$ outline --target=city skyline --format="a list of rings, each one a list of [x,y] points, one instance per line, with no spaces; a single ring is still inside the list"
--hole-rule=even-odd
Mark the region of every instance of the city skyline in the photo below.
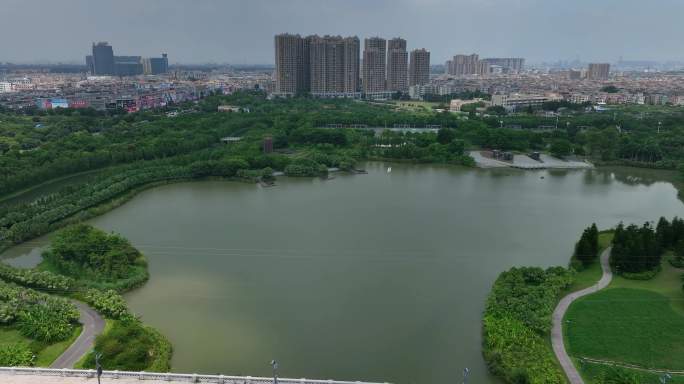
[[[269,0],[251,1],[239,0],[228,2],[208,1],[197,4],[177,1],[147,1],[142,3],[126,0],[111,4],[75,0],[67,4],[30,1],[6,0],[4,21],[0,26],[0,34],[17,37],[0,42],[0,61],[21,63],[54,62],[80,63],[86,52],[83,48],[93,41],[107,41],[124,53],[133,52],[150,53],[169,52],[173,63],[272,64],[272,36],[282,32],[366,37],[379,36],[400,36],[410,42],[407,51],[422,47],[432,51],[432,63],[443,63],[456,52],[478,52],[481,57],[524,57],[530,62],[580,59],[585,62],[614,62],[619,59],[666,61],[684,59],[684,54],[671,49],[678,44],[677,38],[684,29],[675,18],[684,10],[684,4],[669,0],[659,0],[665,7],[643,7],[634,0],[612,0],[598,3],[580,0],[568,4],[561,1],[520,0],[513,2],[501,0],[476,1],[472,0],[379,0],[368,3],[357,0],[319,2],[311,0],[295,0],[284,2]],[[613,43],[617,29],[623,39],[630,41],[629,46]],[[377,24],[378,17],[392,19],[392,23]],[[24,26],[28,14],[32,21],[30,31]],[[636,24],[639,28],[623,28]],[[413,28],[419,24],[426,28]]]

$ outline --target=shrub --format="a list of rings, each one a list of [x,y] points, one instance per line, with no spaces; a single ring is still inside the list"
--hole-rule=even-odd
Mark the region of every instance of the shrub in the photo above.
[[[73,279],[47,271],[41,271],[34,269],[23,269],[15,268],[3,263],[0,263],[0,276],[3,280],[15,283],[23,286],[40,289],[66,291],[73,287],[74,283]]]
[[[122,296],[113,290],[102,291],[95,289],[90,289],[86,292],[84,297],[87,303],[91,305],[99,312],[111,319],[122,319],[120,320],[130,319],[133,317],[128,310],[126,303]]]
[[[145,326],[138,320],[126,320],[122,321],[115,321],[111,329],[107,333],[97,336],[94,350],[103,355],[101,361],[104,369],[110,370],[147,371],[168,371],[171,354],[171,347],[167,340],[153,329]],[[83,368],[95,368],[95,362],[94,353],[91,353],[84,359]]]
[[[323,164],[321,164],[313,160],[305,158],[294,159],[289,165],[285,166],[285,174],[289,176],[300,177],[312,177],[327,174],[327,167]]]
[[[648,270],[641,272],[624,272],[620,275],[626,279],[637,280],[648,280],[652,279],[659,273],[662,268],[659,265],[656,269]]]
[[[545,269],[537,268],[513,268],[500,274],[495,282],[487,300],[483,322],[483,355],[491,371],[510,383],[564,383],[564,376],[556,364],[554,355],[546,341],[551,327],[551,316],[561,292],[572,283],[573,271],[559,267]]]
[[[26,344],[11,344],[4,346],[0,346],[0,366],[10,367],[21,366],[32,366],[34,363],[34,353]]]
[[[40,341],[51,343],[68,339],[73,333],[73,325],[69,319],[61,313],[45,306],[35,306],[27,310],[20,312],[17,323],[19,331],[25,336]]]
[[[28,313],[44,310],[51,317],[55,318],[57,323],[72,323],[79,319],[79,313],[75,306],[67,300],[62,298],[48,295],[31,289],[20,287],[10,283],[6,283],[0,280],[0,323],[8,324],[12,324],[20,318],[28,322]],[[38,333],[27,328],[27,334]],[[50,321],[47,321],[47,327],[51,325]],[[48,333],[56,333],[49,329]]]
[[[495,282],[486,304],[486,313],[501,315],[512,315],[533,330],[541,334],[547,333],[551,326],[551,315],[557,303],[559,294],[572,283],[572,273],[563,267],[553,267],[546,270],[534,267],[524,267],[522,268],[513,268],[508,271],[502,272]]]

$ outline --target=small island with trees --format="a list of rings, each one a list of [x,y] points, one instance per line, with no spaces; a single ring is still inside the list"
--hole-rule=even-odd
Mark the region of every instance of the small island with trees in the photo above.
[[[148,279],[147,265],[143,255],[124,238],[116,234],[110,234],[86,224],[76,224],[62,229],[54,235],[50,247],[43,254],[44,261],[35,269],[18,269],[3,264],[0,270],[0,366],[47,366],[75,340],[80,332],[79,311],[72,300],[81,301],[95,309],[106,321],[105,331],[96,338],[94,350],[102,355],[102,364],[105,369],[165,371],[170,370],[171,344],[159,332],[144,324],[128,310],[121,293],[141,285]],[[78,367],[95,368],[94,352],[90,352],[78,363]]]

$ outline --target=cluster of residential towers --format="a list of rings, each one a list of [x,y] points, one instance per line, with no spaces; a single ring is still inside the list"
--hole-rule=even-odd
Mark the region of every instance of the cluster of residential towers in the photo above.
[[[360,50],[360,41],[358,37],[322,36],[315,35],[306,37],[290,34],[275,35],[275,93],[283,96],[307,93],[320,97],[349,97],[386,98],[392,93],[408,91],[409,86],[427,84],[429,80],[430,66],[430,53],[424,49],[415,49],[408,54],[406,40],[399,38],[387,40],[379,37],[365,38],[362,56]]]

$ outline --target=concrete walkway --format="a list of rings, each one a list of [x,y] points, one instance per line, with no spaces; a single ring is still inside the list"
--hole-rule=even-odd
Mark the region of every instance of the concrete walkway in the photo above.
[[[44,376],[32,375],[10,375],[0,374],[0,383],[5,384],[98,384],[97,378],[73,377]],[[172,384],[179,383],[188,384],[188,382],[169,381],[161,380],[146,380],[142,381],[134,378],[123,378],[121,379],[103,379],[102,383],[127,384]]]
[[[82,356],[89,352],[93,348],[96,336],[100,334],[103,330],[105,325],[105,321],[96,311],[80,301],[73,301],[80,313],[79,322],[84,325],[81,333],[71,346],[64,351],[52,364],[49,368],[73,368],[74,364],[80,360]]]
[[[611,248],[609,247],[600,255],[600,261],[603,273],[601,278],[598,283],[592,286],[572,293],[561,299],[554,311],[552,317],[553,325],[551,335],[551,341],[554,352],[568,379],[571,384],[584,384],[584,382],[579,374],[565,348],[562,328],[564,315],[572,302],[579,298],[598,291],[608,286],[612,279],[612,273],[609,262]]]

